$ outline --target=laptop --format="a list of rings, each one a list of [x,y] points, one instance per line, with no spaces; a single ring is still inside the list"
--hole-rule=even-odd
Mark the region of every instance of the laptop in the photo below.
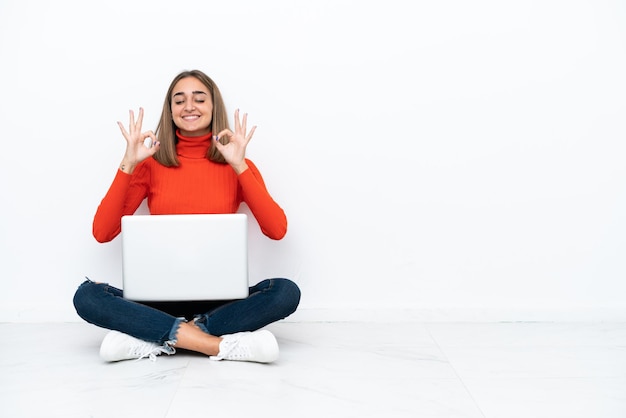
[[[202,301],[240,299],[248,296],[247,214],[229,214],[159,215],[132,215],[121,217],[123,296],[128,299],[136,301]]]

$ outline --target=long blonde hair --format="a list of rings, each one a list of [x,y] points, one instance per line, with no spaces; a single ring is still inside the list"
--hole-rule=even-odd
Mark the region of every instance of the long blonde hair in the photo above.
[[[230,129],[227,115],[224,103],[220,92],[213,80],[201,71],[196,70],[182,72],[175,77],[168,88],[164,102],[161,117],[155,132],[157,139],[160,143],[160,149],[155,153],[154,157],[158,162],[167,167],[178,166],[179,163],[176,152],[176,142],[177,144],[176,131],[177,127],[174,123],[171,108],[172,93],[175,85],[182,79],[189,77],[193,77],[197,79],[207,87],[213,103],[213,108],[212,121],[210,127],[214,135],[220,132],[224,129]],[[207,158],[212,161],[219,163],[225,164],[226,162],[221,154],[215,146],[210,146],[207,154]],[[227,137],[218,139],[224,144],[228,142]]]

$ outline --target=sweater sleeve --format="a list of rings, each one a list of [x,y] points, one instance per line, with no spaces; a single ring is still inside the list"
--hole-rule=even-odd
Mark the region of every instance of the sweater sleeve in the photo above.
[[[108,242],[114,239],[121,231],[121,216],[133,214],[147,195],[147,184],[145,180],[147,173],[146,168],[144,164],[140,164],[131,175],[118,170],[108,191],[98,207],[93,222],[93,234],[96,240],[101,243]]]
[[[247,204],[258,223],[263,233],[271,239],[279,240],[283,238],[287,231],[287,219],[283,210],[272,198],[266,188],[260,172],[257,168],[250,160],[246,160],[249,168],[240,174],[238,178],[243,197],[243,201]]]

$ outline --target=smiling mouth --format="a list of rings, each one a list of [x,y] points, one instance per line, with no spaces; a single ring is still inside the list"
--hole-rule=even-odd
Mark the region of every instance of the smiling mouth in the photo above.
[[[196,120],[200,118],[200,116],[196,115],[186,115],[188,116],[183,116],[182,119],[186,121],[192,121]]]

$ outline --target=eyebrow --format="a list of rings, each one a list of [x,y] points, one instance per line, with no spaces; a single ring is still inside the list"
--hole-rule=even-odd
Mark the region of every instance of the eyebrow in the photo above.
[[[207,93],[203,91],[194,91],[193,90],[192,95],[201,94],[207,95]],[[184,95],[184,92],[178,92],[174,94],[171,96],[173,97],[181,95]]]

